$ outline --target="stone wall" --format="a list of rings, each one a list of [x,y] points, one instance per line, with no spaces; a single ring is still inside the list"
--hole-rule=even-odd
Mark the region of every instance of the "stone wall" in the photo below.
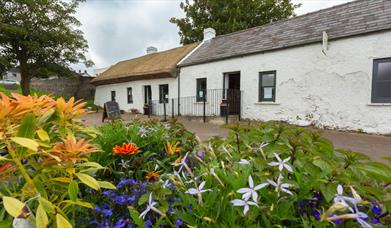
[[[75,77],[70,77],[50,78],[46,79],[42,78],[36,78],[32,79],[31,84],[31,88],[46,93],[56,95],[56,96],[71,97],[73,96],[78,99],[90,99],[94,97],[95,89],[93,85],[89,83],[93,78],[91,77],[87,77],[73,76]]]

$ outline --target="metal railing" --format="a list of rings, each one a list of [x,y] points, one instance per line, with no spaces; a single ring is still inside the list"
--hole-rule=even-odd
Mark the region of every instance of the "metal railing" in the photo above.
[[[220,116],[225,117],[228,122],[228,115],[237,115],[240,121],[242,110],[242,105],[243,91],[228,89],[214,89],[210,90],[206,90],[199,93],[205,96],[195,96],[175,98],[170,99],[166,102],[157,100],[153,100],[149,102],[150,114],[162,116],[166,119],[170,116],[172,117],[177,116],[194,116],[203,117],[204,122],[206,122],[206,117]]]

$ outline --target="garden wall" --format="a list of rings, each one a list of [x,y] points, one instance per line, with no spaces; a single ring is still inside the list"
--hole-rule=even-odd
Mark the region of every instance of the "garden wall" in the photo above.
[[[46,79],[42,78],[38,79],[36,78],[32,79],[31,84],[31,88],[50,94],[58,96],[70,97],[74,96],[78,99],[90,99],[94,97],[95,87],[89,82],[94,78],[90,77],[78,77],[70,77],[50,78]]]

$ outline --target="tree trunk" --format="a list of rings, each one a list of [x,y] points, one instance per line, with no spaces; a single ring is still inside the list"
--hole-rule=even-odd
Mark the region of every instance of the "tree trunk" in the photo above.
[[[27,63],[20,62],[21,81],[21,84],[22,94],[26,96],[30,94],[30,84],[31,80],[27,67]]]

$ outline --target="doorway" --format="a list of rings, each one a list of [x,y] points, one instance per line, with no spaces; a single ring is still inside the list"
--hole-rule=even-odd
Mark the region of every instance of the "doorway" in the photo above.
[[[149,104],[152,99],[152,92],[151,87],[150,85],[146,85],[145,87],[144,85],[144,104]]]
[[[224,76],[224,91],[225,95],[224,98],[227,99],[227,102],[229,106],[229,114],[231,115],[235,115],[240,114],[241,101],[240,80],[240,72],[234,72],[230,73],[225,73]]]

